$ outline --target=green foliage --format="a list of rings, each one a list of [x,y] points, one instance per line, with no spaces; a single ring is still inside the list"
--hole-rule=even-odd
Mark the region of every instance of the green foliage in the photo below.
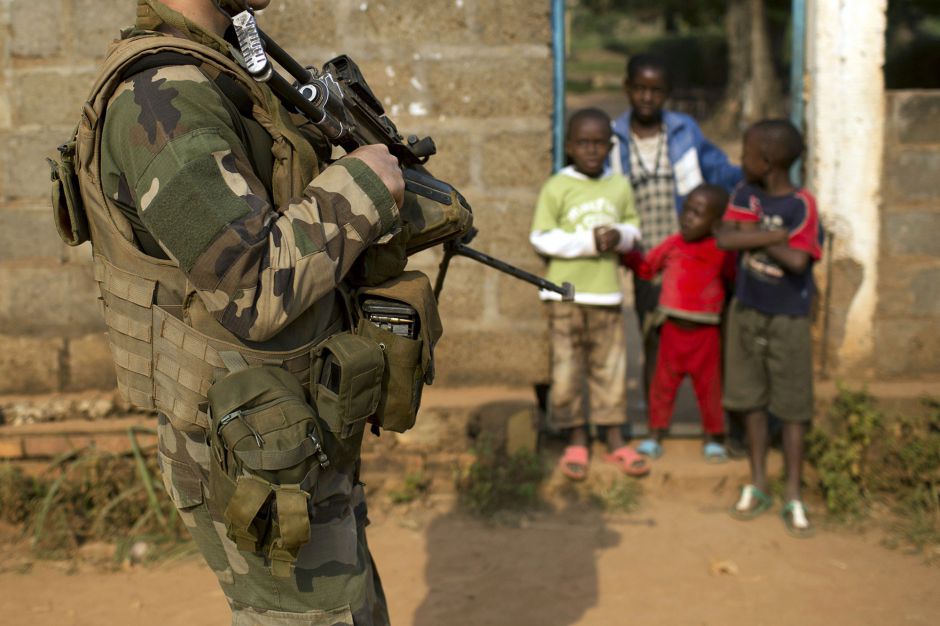
[[[867,453],[874,437],[882,434],[883,422],[881,414],[875,407],[873,397],[866,392],[841,389],[829,413],[830,432],[815,429],[809,433],[807,443],[808,459],[816,468],[819,474],[819,486],[825,498],[827,510],[832,517],[842,520],[861,517],[866,514],[870,503],[865,473]]]
[[[152,479],[159,473],[154,455],[141,453],[135,442],[135,455],[123,455],[87,450],[73,452],[52,462],[45,472],[36,477],[26,476],[20,469],[10,465],[0,465],[0,520],[24,527],[31,537],[34,553],[41,558],[60,558],[72,556],[83,544],[93,541],[101,541],[131,544],[145,537],[148,543],[173,544],[188,540],[188,535],[168,498],[154,498],[153,489],[162,490],[162,481]]]
[[[510,454],[496,449],[484,441],[477,449],[475,461],[462,472],[457,481],[457,489],[460,504],[471,513],[483,516],[491,516],[499,511],[528,509],[535,506],[539,503],[538,488],[545,475],[540,459],[533,453],[523,450]]]
[[[42,482],[33,477],[27,475],[19,468],[5,461],[0,466],[0,520],[12,525],[19,525],[25,523],[32,515],[36,503],[44,494],[44,486]]]
[[[639,481],[633,478],[618,475],[614,480],[602,482],[595,482],[590,485],[589,497],[591,502],[605,511],[610,512],[629,513],[638,509],[642,488]]]
[[[877,409],[873,399],[868,393],[841,389],[829,415],[829,429],[814,429],[807,437],[809,461],[814,465],[819,477],[818,486],[825,500],[827,511],[832,519],[840,521],[858,520],[868,515],[874,502],[885,503],[894,516],[888,524],[889,537],[886,543],[893,546],[907,545],[919,549],[927,546],[940,544],[940,401],[924,400],[930,414],[925,420],[903,417],[888,423]]]
[[[410,503],[423,497],[428,493],[431,483],[431,478],[422,472],[416,472],[405,477],[403,486],[399,489],[393,489],[388,492],[389,500],[394,504],[405,504]]]

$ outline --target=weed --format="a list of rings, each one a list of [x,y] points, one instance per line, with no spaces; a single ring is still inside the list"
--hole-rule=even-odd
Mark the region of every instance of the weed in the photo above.
[[[544,477],[544,472],[539,458],[531,452],[523,450],[510,454],[496,449],[488,442],[481,442],[477,449],[475,461],[459,475],[457,481],[457,491],[460,504],[470,512],[477,515],[490,516],[499,511],[530,508],[539,504],[538,487]]]
[[[589,498],[592,503],[605,511],[627,513],[635,511],[638,507],[642,489],[639,482],[635,479],[617,475],[612,481],[598,481],[591,484],[589,494]]]
[[[427,476],[422,472],[417,472],[406,476],[402,487],[398,489],[389,490],[388,495],[390,501],[394,504],[406,504],[412,502],[421,498],[428,493],[431,483],[431,478]]]
[[[940,545],[940,401],[924,400],[931,414],[927,419],[899,418],[888,425],[875,406],[873,398],[867,393],[841,389],[829,415],[829,428],[813,430],[807,437],[808,459],[815,467],[819,476],[818,486],[823,495],[830,518],[842,522],[862,519],[868,516],[874,503],[884,503],[893,516],[886,525],[888,534],[885,544],[891,547],[908,546],[919,551],[927,547]]]
[[[867,454],[873,441],[883,436],[883,417],[875,406],[874,398],[865,391],[851,391],[842,387],[829,413],[829,431],[815,427],[807,436],[807,458],[816,468],[819,475],[819,487],[824,497],[827,511],[833,518],[842,521],[860,518],[868,513],[870,498],[867,482]]]

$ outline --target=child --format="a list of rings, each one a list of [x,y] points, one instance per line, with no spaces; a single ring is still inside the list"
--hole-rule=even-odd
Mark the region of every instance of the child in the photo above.
[[[621,305],[622,299],[617,272],[617,254],[631,250],[640,237],[630,184],[626,178],[605,173],[605,161],[611,148],[611,124],[608,115],[597,109],[582,109],[573,114],[568,125],[565,148],[572,164],[555,174],[543,185],[534,216],[530,241],[539,253],[549,257],[547,278],[559,284],[567,280],[575,286],[575,303],[561,302],[558,295],[544,290],[540,295],[548,306],[552,346],[552,375],[551,408],[554,425],[568,431],[569,443],[560,462],[560,470],[571,480],[584,480],[588,469],[588,435],[581,402],[584,379],[587,378],[592,422],[606,428],[607,455],[604,460],[616,464],[624,473],[638,476],[649,472],[649,463],[623,442],[621,427],[626,417],[626,346]]]
[[[744,414],[749,448],[751,483],[742,488],[739,499],[730,512],[733,517],[749,521],[772,506],[766,474],[767,430],[768,411],[783,421],[782,433],[786,472],[785,501],[782,516],[790,533],[804,538],[813,532],[800,496],[804,432],[813,410],[811,345],[809,311],[815,289],[812,274],[813,263],[821,257],[821,234],[815,200],[807,191],[796,187],[789,179],[789,169],[804,150],[802,135],[786,120],[766,120],[753,125],[744,134],[742,160],[745,182],[735,189],[717,237],[720,248],[744,251],[736,281],[735,300],[731,306],[726,337],[724,403],[726,409]]]
[[[649,395],[649,416],[650,438],[640,443],[636,451],[653,459],[662,455],[662,441],[670,423],[679,386],[686,375],[692,377],[706,439],[702,454],[708,462],[723,462],[729,458],[724,445],[724,417],[721,402],[720,318],[725,298],[724,284],[734,275],[733,255],[719,249],[712,233],[728,203],[728,193],[719,186],[702,184],[692,190],[685,200],[679,223],[679,233],[670,236],[648,254],[638,268],[642,278],[649,280],[663,272],[662,288],[657,311],[664,319],[659,330],[659,350]]]

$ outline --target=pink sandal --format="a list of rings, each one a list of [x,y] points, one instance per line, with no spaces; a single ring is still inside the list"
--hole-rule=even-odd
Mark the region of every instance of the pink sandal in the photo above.
[[[585,479],[587,475],[589,456],[588,448],[585,446],[567,446],[559,462],[560,471],[568,478],[573,481],[581,481]]]
[[[628,446],[624,446],[604,456],[604,460],[617,466],[624,474],[635,477],[641,477],[649,474],[651,467],[649,461],[638,453],[632,448]]]

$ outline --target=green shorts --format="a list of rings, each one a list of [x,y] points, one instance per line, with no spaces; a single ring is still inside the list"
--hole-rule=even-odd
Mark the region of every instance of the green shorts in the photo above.
[[[725,367],[723,401],[726,410],[738,412],[765,410],[786,422],[810,422],[813,411],[812,346],[809,318],[803,317],[765,314],[734,301],[730,307],[725,340]]]

